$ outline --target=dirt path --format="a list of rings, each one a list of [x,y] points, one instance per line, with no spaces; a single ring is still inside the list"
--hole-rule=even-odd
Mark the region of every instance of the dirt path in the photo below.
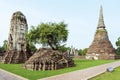
[[[108,68],[110,67],[115,68],[119,66],[120,66],[120,61],[115,61],[117,62],[114,62],[102,65],[89,68],[81,70],[76,71],[63,74],[50,77],[41,79],[38,80],[87,80],[95,76],[105,72],[107,69]]]

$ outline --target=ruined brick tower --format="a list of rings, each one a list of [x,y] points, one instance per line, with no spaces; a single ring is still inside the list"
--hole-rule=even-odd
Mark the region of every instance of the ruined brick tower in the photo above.
[[[16,11],[18,12],[13,13],[11,20],[11,24],[8,38],[7,51],[4,56],[2,62],[5,63],[22,63],[26,61],[29,57],[29,54],[27,50],[27,45],[25,35],[25,33],[29,32],[28,31],[28,27],[26,18],[20,11]]]
[[[87,52],[86,57],[88,59],[115,59],[115,54],[116,56],[115,50],[112,45],[108,37],[108,34],[106,28],[105,30],[105,26],[103,16],[103,11],[102,6],[101,6],[99,18],[97,29],[95,34],[94,39]]]

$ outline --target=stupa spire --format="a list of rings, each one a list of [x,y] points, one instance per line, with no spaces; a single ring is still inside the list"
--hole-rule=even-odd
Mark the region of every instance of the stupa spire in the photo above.
[[[86,59],[96,59],[94,60],[101,59],[116,59],[116,54],[115,50],[112,45],[109,39],[107,31],[105,28],[103,17],[102,7],[101,5],[99,20],[96,32],[95,33],[94,39],[92,43],[89,47],[86,54]]]
[[[105,28],[103,16],[103,9],[101,4],[100,10],[99,19],[97,29],[104,28]]]

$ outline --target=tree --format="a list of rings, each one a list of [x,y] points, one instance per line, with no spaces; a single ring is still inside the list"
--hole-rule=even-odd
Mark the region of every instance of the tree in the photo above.
[[[119,56],[120,54],[120,36],[116,42],[117,50],[116,48],[116,52]]]
[[[3,50],[1,46],[0,47],[0,53],[3,53]]]
[[[28,34],[29,38],[31,41],[32,42],[40,44],[41,42],[42,46],[48,46],[52,48],[53,50],[57,50],[61,44],[67,41],[68,34],[68,30],[66,29],[67,25],[63,22],[58,23],[54,23],[48,22],[50,23],[42,23],[35,28],[35,26],[31,26],[33,27],[31,28],[29,33]]]
[[[5,53],[7,50],[7,40],[4,40],[3,43],[2,47],[1,45],[0,48],[0,53]]]
[[[30,38],[30,34],[25,33],[27,34],[25,34],[27,45],[27,49],[33,54],[37,49],[35,45],[35,44],[32,43]]]
[[[83,55],[82,50],[81,48],[79,51],[78,49],[78,55],[82,55],[81,56]]]
[[[4,40],[3,42],[3,46],[2,47],[5,53],[7,50],[7,40]]]
[[[83,49],[78,50],[78,54],[82,56],[86,55],[88,48],[84,48],[86,49],[81,50]]]
[[[62,52],[67,52],[65,51],[70,50],[70,47],[67,47],[64,45],[61,46],[60,47],[59,45],[58,50]]]
[[[30,43],[29,45],[28,43],[28,48],[32,54],[37,50],[36,46],[32,43]]]

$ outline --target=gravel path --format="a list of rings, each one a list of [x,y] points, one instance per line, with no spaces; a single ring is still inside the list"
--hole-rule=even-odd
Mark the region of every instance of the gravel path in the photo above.
[[[41,79],[38,80],[87,80],[95,76],[105,72],[107,69],[108,68],[113,67],[111,68],[115,68],[119,66],[120,66],[120,61],[115,61],[117,62],[114,62],[102,65],[89,68],[81,70],[78,70],[76,71],[63,74],[50,77]]]
[[[14,74],[1,69],[0,70],[0,80],[29,80],[27,79],[26,79],[22,77],[18,76]]]

